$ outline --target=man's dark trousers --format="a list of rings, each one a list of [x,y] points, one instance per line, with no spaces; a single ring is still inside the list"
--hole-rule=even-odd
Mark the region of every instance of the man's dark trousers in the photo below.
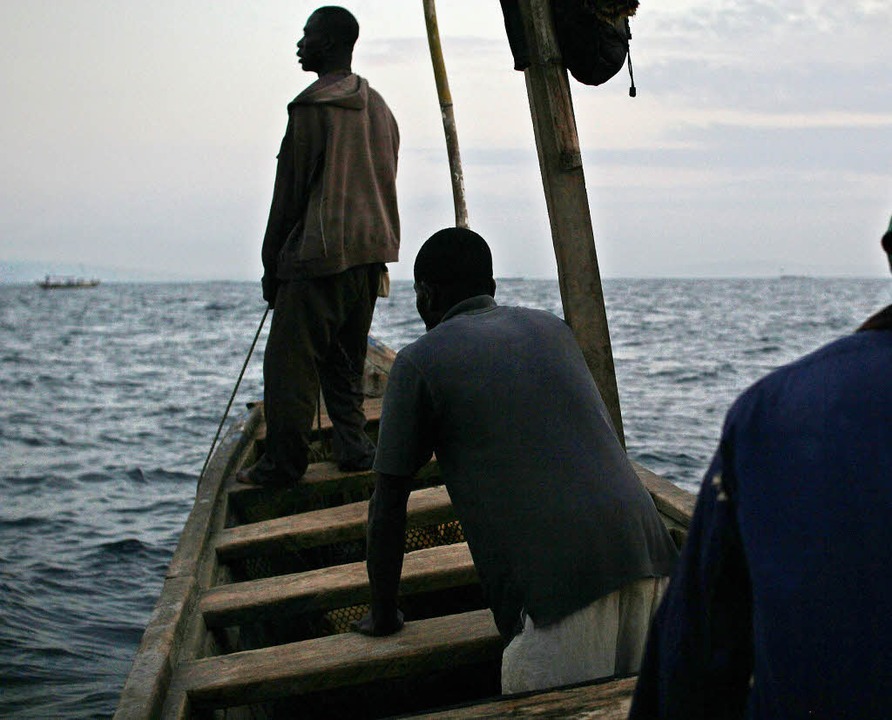
[[[333,424],[333,449],[339,465],[357,465],[372,461],[375,449],[365,432],[365,417],[362,410],[363,395],[363,376],[368,334],[376,301],[381,265],[372,264],[354,267],[340,273],[324,277],[283,281],[277,292],[274,313],[264,358],[264,403],[267,428],[267,438],[264,461],[257,471],[296,480],[305,473],[308,463],[309,436],[316,414],[320,385],[327,410]]]

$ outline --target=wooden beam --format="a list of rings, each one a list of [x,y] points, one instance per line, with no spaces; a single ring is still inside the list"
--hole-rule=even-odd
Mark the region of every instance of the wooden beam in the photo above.
[[[208,628],[228,627],[248,622],[258,622],[272,616],[279,618],[320,610],[325,611],[368,603],[371,597],[365,561],[323,568],[305,572],[219,586],[208,590],[200,600],[199,607]],[[410,552],[405,556],[399,591],[402,596],[475,584],[479,580],[466,542]]]
[[[121,694],[114,720],[147,720],[158,715],[163,704],[176,660],[175,651],[184,629],[186,616],[192,606],[195,592],[194,582],[191,576],[165,579],[161,595],[144,632],[132,666]]]
[[[226,562],[236,559],[330,544],[364,538],[366,533],[368,510],[368,502],[359,502],[225,529],[217,537],[216,550],[219,560]],[[414,490],[410,495],[407,507],[408,528],[450,522],[456,518],[445,486]]]
[[[374,471],[340,471],[334,462],[324,461],[309,466],[305,475],[296,483],[290,483],[280,486],[265,487],[240,483],[236,481],[234,473],[229,477],[226,488],[231,506],[243,523],[252,523],[292,514],[295,508],[308,506],[328,496],[336,495],[349,496],[355,493],[360,497],[349,497],[353,502],[371,495],[377,475]],[[415,480],[418,486],[430,486],[440,483],[440,469],[435,458],[417,472]]]
[[[612,352],[580,150],[568,80],[554,33],[549,0],[520,0],[531,62],[525,76],[558,271],[564,315],[574,333],[609,411],[619,438],[624,444],[624,435]]]
[[[350,472],[339,471],[336,464],[331,462],[321,462],[310,465],[306,474],[299,482],[270,486],[244,484],[237,481],[234,474],[230,476],[226,486],[231,517],[239,524],[260,522],[293,514],[300,507],[322,507],[328,505],[356,501],[369,497],[374,487],[375,475],[372,471]]]
[[[156,717],[167,694],[173,668],[181,654],[188,654],[200,640],[192,631],[191,618],[200,590],[208,585],[214,571],[213,554],[205,552],[218,522],[222,522],[219,510],[222,504],[222,491],[224,479],[246,452],[260,418],[260,411],[252,411],[230,429],[217,447],[198,488],[196,499],[173,557],[160,595],[142,638],[123,688],[114,720],[145,720]]]
[[[367,423],[371,425],[376,425],[380,420],[383,402],[383,397],[365,397],[363,404],[363,410]],[[323,401],[320,413],[322,430],[329,432],[333,429],[333,425]]]
[[[502,641],[488,609],[407,623],[399,633],[385,638],[371,638],[353,633],[349,633],[193,661],[180,665],[173,678],[173,692],[182,691],[186,693],[193,709],[232,707],[351,685],[359,685],[381,679],[425,675],[438,670],[480,662],[498,662],[502,652]]]
[[[364,371],[364,389],[367,400],[371,397],[383,397],[389,373],[397,353],[372,335],[369,335],[366,359]]]
[[[637,463],[633,462],[633,467],[641,480],[650,493],[659,512],[675,521],[685,529],[689,527],[696,503],[696,495],[682,489]]]
[[[591,720],[625,720],[628,715],[637,678],[632,677],[567,688],[504,697],[498,700],[471,704],[428,714],[412,715],[417,720],[484,720],[490,718],[575,718]]]
[[[422,0],[424,10],[427,34],[446,141],[455,211],[455,223],[457,227],[469,228],[469,221],[465,193],[457,129],[454,115],[453,104],[440,40],[434,0]]]

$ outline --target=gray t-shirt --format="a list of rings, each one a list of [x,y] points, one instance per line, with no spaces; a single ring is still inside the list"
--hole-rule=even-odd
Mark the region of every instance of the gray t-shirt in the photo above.
[[[519,307],[499,307],[491,297],[480,296],[458,303],[436,327],[397,354],[385,395],[375,466],[378,473],[410,477],[436,453],[442,476],[467,539],[487,599],[503,638],[512,638],[523,608],[539,626],[555,622],[631,581],[670,574],[677,552],[650,498],[627,459],[578,345],[567,325],[551,313]]]

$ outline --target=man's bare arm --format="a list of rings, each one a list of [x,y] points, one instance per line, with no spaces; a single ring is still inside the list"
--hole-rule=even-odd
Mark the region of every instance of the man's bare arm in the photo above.
[[[371,590],[371,612],[353,625],[353,629],[363,634],[378,636],[396,633],[403,626],[403,617],[396,605],[405,547],[406,507],[410,490],[411,478],[380,474],[377,479],[375,490],[369,505],[367,544],[367,566]]]

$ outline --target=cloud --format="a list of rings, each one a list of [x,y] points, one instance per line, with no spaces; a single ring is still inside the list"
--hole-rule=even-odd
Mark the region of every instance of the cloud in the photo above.
[[[888,91],[888,38],[892,31],[892,14],[887,3],[869,1],[842,3],[829,0],[794,0],[782,3],[759,0],[726,0],[677,6],[664,4],[640,11],[634,25],[632,47],[643,93],[677,96],[695,107],[737,106],[776,111],[820,111],[839,109],[889,113],[892,109],[892,95]]]
[[[696,260],[734,268],[790,266],[790,258],[811,254],[819,264],[831,268],[844,257],[876,255],[876,223],[886,223],[891,201],[892,93],[888,93],[889,38],[892,34],[890,0],[750,0],[677,0],[645,3],[633,21],[633,52],[639,96],[631,100],[623,76],[595,89],[571,83],[602,270],[613,275],[679,273]],[[110,10],[108,3],[77,0],[63,3],[0,3],[0,85],[6,101],[0,120],[4,149],[0,162],[0,250],[5,258],[32,257],[186,270],[199,277],[258,277],[259,252],[287,101],[312,79],[294,63],[294,41],[312,5],[272,0],[259,4],[162,1]],[[459,129],[471,222],[491,239],[501,275],[554,276],[554,262],[523,75],[514,71],[497,4],[452,0],[438,4],[440,29]],[[423,238],[454,219],[440,115],[420,6],[354,0],[363,30],[353,66],[383,94],[399,119],[402,139],[399,183],[404,256],[394,276],[410,277],[412,257]],[[850,238],[865,242],[853,253]]]

